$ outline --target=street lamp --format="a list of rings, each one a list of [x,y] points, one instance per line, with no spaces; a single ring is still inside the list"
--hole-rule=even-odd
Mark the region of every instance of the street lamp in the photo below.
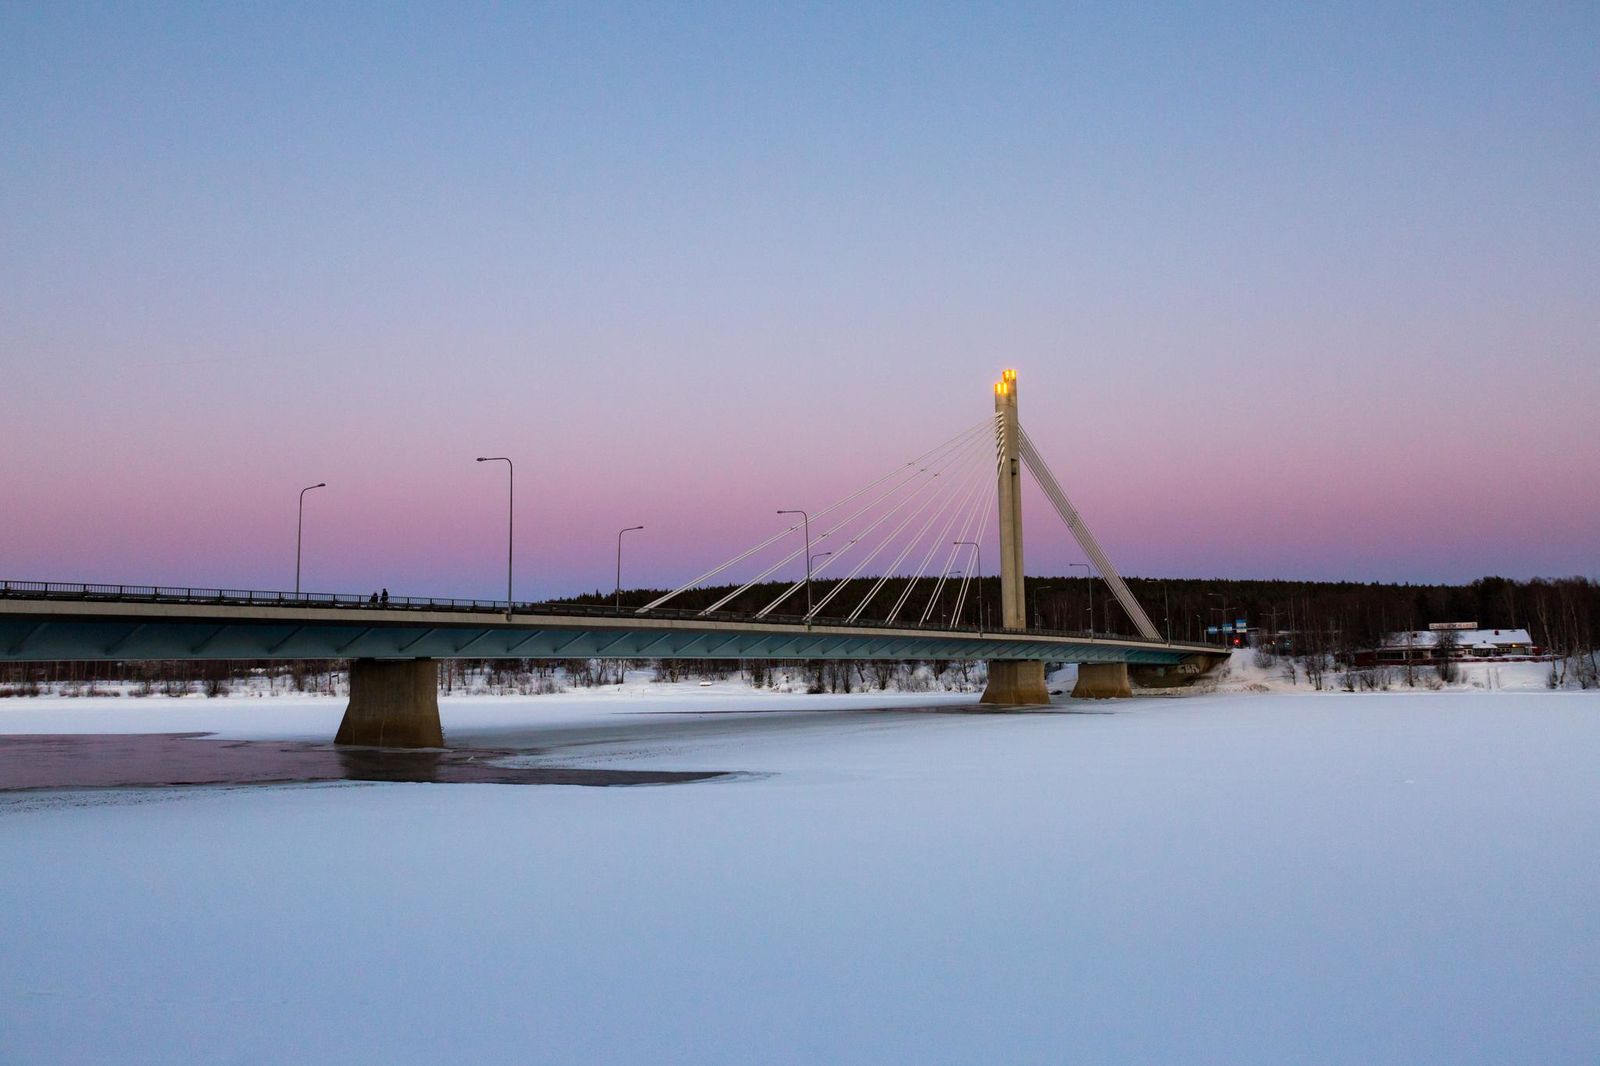
[[[953,627],[954,623],[954,619],[947,619],[943,611],[942,605],[943,599],[943,592],[941,589],[939,600],[939,614],[941,619],[945,624]],[[950,586],[954,585],[956,580],[962,576],[963,571],[959,569],[952,571],[946,583]]]
[[[295,597],[299,599],[301,583],[301,552],[303,525],[304,495],[311,490],[326,487],[326,483],[319,483],[300,490],[297,526],[296,570],[295,579]]]
[[[791,514],[799,514],[803,516],[806,560],[806,590],[807,612],[808,618],[812,609],[811,562],[809,528],[809,516],[805,510],[779,510],[775,513],[780,515]]]
[[[1222,606],[1211,608],[1219,613],[1219,623],[1217,628],[1219,644],[1226,645],[1227,641],[1224,635],[1223,626],[1228,621],[1227,616],[1228,612],[1225,593],[1207,593],[1208,598],[1216,598],[1222,601]]]
[[[1056,588],[1056,586],[1036,586],[1033,591],[1033,600],[1035,620],[1035,628],[1039,629],[1043,628],[1038,599],[1041,593]]]
[[[1163,590],[1163,601],[1164,625],[1166,632],[1166,643],[1172,644],[1172,630],[1170,610],[1170,603],[1168,593],[1168,583],[1164,580],[1162,584]]]
[[[1094,631],[1094,613],[1092,571],[1087,563],[1070,563],[1068,567],[1083,567],[1086,572],[1086,580],[1088,591],[1089,634],[1092,638]]]
[[[512,615],[512,591],[514,528],[514,465],[509,457],[477,457],[476,462],[505,461],[508,465],[508,556],[507,579],[507,602],[506,615],[509,620]]]
[[[983,633],[984,619],[983,583],[981,560],[981,549],[978,542],[959,541],[953,543],[958,546],[970,546],[974,548],[975,554],[975,566],[977,574],[979,619],[979,633]]]
[[[615,595],[616,611],[620,615],[620,580],[623,534],[632,531],[642,531],[645,527],[641,525],[626,527],[618,532],[617,543],[616,572],[616,591]]]

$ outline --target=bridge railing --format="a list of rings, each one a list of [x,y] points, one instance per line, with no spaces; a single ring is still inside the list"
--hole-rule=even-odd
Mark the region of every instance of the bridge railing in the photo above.
[[[212,604],[282,606],[288,607],[325,606],[357,608],[383,607],[405,609],[450,609],[466,611],[505,611],[505,601],[451,598],[391,597],[342,593],[303,593],[217,588],[24,581],[0,580],[0,597],[57,599],[94,602],[166,602],[180,604]]]
[[[85,602],[152,603],[300,608],[313,607],[358,610],[379,609],[471,613],[506,613],[507,601],[451,598],[367,595],[340,593],[302,593],[212,588],[0,580],[0,598]],[[925,626],[880,620],[771,615],[759,619],[747,613],[722,611],[706,614],[694,609],[656,608],[644,617],[662,619],[743,622],[758,621],[815,628],[846,627],[850,628],[927,629],[942,632],[1003,635],[1005,631],[971,625]],[[587,604],[518,602],[511,609],[518,616],[573,616],[602,618],[637,618],[636,607]],[[1165,645],[1132,636],[1072,630],[1029,629],[1028,635]]]

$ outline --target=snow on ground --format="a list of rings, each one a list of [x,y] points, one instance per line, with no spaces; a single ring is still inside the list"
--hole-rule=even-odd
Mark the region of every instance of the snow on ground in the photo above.
[[[1412,684],[1408,685],[1403,667],[1393,665],[1365,668],[1356,672],[1358,678],[1381,678],[1380,686],[1386,691],[1429,690],[1470,691],[1547,691],[1553,665],[1548,661],[1463,661],[1455,664],[1456,678],[1449,682],[1440,681],[1435,666],[1420,664],[1412,668]],[[1220,676],[1210,688],[1225,692],[1315,692],[1303,667],[1287,656],[1259,662],[1254,650],[1233,651]],[[1324,691],[1337,691],[1344,687],[1345,669],[1333,666],[1324,673]]]
[[[1600,1060],[1600,909],[1600,694],[1532,691],[1208,695],[1095,704],[1066,701],[1051,712],[964,714],[972,697],[760,697],[705,691],[608,699],[583,695],[442,701],[451,741],[541,749],[531,760],[563,764],[744,770],[751,776],[690,785],[614,789],[404,784],[179,790],[137,804],[121,793],[0,799],[0,1062],[419,1062],[497,1060],[548,1062],[1592,1062]],[[340,699],[6,700],[0,732],[216,729],[234,737],[326,739],[339,717]]]

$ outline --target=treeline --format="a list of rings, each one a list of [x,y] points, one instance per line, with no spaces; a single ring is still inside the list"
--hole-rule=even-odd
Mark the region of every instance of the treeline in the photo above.
[[[647,672],[649,681],[663,683],[737,680],[759,689],[815,693],[977,691],[987,678],[985,663],[962,660],[883,660],[651,659],[568,659],[445,659],[438,663],[438,688],[442,695],[547,695],[570,690],[620,685]],[[215,660],[144,662],[44,662],[0,665],[0,698],[44,695],[156,697],[308,694],[340,697],[348,694],[348,661],[259,661]]]
[[[67,695],[117,695],[125,687],[129,696],[181,696],[198,693],[213,697],[229,695],[244,688],[267,695],[295,693],[333,695],[341,689],[348,664],[343,661],[159,660],[155,661],[49,661],[0,664],[0,698],[34,696],[49,692]]]
[[[1313,642],[1332,652],[1374,647],[1386,632],[1426,628],[1432,622],[1473,621],[1485,628],[1527,628],[1535,643],[1558,654],[1579,654],[1600,647],[1600,583],[1581,577],[1521,581],[1487,576],[1463,585],[1169,578],[1127,578],[1128,587],[1162,634],[1175,640],[1204,641],[1207,628],[1241,619],[1269,640],[1302,645]],[[958,624],[998,628],[1000,615],[999,578],[971,582],[958,619],[955,613],[960,594],[959,580],[937,588],[934,579],[891,578],[867,599],[860,620],[883,620],[899,602],[898,624],[916,625],[926,616],[928,625]],[[1070,632],[1134,635],[1136,628],[1102,582],[1075,575],[1028,577],[1026,610],[1030,627]],[[812,602],[828,601],[818,614],[831,619],[845,619],[868,595],[877,579],[858,578],[834,595],[840,581],[820,578],[812,582]],[[746,590],[720,609],[750,613],[762,609],[790,587],[790,582],[765,582]],[[734,585],[689,589],[665,605],[665,609],[702,611],[734,591]],[[641,589],[621,592],[622,608],[637,608],[665,594],[666,590]],[[795,616],[806,612],[803,587],[774,609],[773,615]],[[559,601],[604,606],[615,602],[613,593],[596,592]]]
[[[1376,646],[1387,633],[1428,628],[1434,622],[1471,622],[1488,629],[1528,629],[1534,643],[1561,657],[1587,655],[1600,646],[1600,583],[1581,577],[1521,581],[1487,576],[1465,585],[1424,585],[1331,582],[1129,580],[1134,592],[1147,607],[1164,599],[1171,604],[1173,632],[1203,638],[1204,628],[1220,620],[1246,619],[1263,644],[1285,651],[1323,651],[1340,656]]]

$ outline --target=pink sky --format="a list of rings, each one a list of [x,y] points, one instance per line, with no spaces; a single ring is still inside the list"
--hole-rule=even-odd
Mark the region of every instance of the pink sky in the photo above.
[[[584,419],[583,404],[605,402],[597,389],[563,414],[546,405],[518,426],[503,405],[493,431],[478,432],[453,415],[434,425],[420,400],[399,414],[418,420],[414,431],[362,414],[334,427],[294,416],[230,428],[226,410],[161,413],[119,427],[34,428],[62,445],[34,454],[34,473],[14,480],[7,496],[23,503],[3,530],[10,577],[284,588],[292,586],[296,485],[289,466],[331,485],[307,496],[305,588],[490,596],[504,579],[505,466],[471,462],[478,451],[518,458],[518,595],[537,596],[610,588],[616,529],[645,523],[627,542],[627,578],[633,583],[676,584],[783,527],[777,507],[820,507],[949,434],[905,410],[889,411],[882,427],[864,427],[873,406],[863,398],[843,404],[854,417],[823,422],[804,405],[764,404],[764,413],[724,411],[725,401],[711,393],[660,413],[662,425]],[[1422,437],[1385,427],[1395,413],[1387,402],[1339,412],[1322,405],[1295,418],[1287,405],[1239,421],[1237,410],[1218,413],[1234,432],[1205,435],[1202,414],[1174,396],[1140,407],[1131,419],[1079,398],[1064,374],[1060,400],[1023,367],[1022,419],[1118,566],[1128,574],[1454,580],[1480,575],[1582,572],[1600,532],[1594,439],[1550,427],[1525,439]],[[1025,500],[1029,571],[1058,574],[1083,556],[1031,484]],[[967,387],[967,419],[989,407],[986,381]],[[1560,414],[1561,398],[1540,395],[1538,404]]]

